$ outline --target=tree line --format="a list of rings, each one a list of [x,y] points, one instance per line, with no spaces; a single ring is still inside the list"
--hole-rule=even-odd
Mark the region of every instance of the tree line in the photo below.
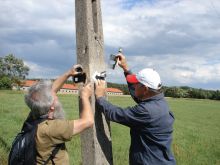
[[[20,59],[16,58],[13,54],[9,54],[4,57],[0,57],[0,89],[11,89],[14,84],[20,86],[22,82],[22,80],[25,80],[27,75],[29,71],[29,67],[25,65],[22,59]],[[168,87],[164,86],[162,89],[166,97],[183,98],[190,98],[205,99],[220,100],[220,92],[219,90],[213,91],[215,90],[208,90],[193,88],[187,86],[177,87]],[[120,84],[108,82],[107,85],[108,87],[117,88],[121,90],[125,95],[129,95],[129,91],[127,85],[128,84]],[[68,81],[67,83],[72,83],[72,81]]]
[[[210,90],[200,89],[184,86],[180,87],[163,87],[163,89],[165,96],[169,97],[180,98],[192,98],[203,99],[220,100],[220,91],[218,90]]]
[[[22,59],[20,59],[16,58],[13,54],[9,54],[4,57],[0,57],[0,89],[11,89],[14,84],[20,85],[22,82],[22,80],[24,80],[28,74],[29,70],[29,67],[25,65]]]
[[[220,100],[220,91],[218,90],[211,90],[199,89],[186,86],[176,87],[177,86],[171,87],[164,86],[163,85],[162,90],[164,93],[165,97],[182,98],[190,98],[203,99]],[[127,84],[121,84],[111,83],[107,83],[107,86],[110,87],[117,88],[124,92],[122,93],[126,95],[130,94],[128,89]]]

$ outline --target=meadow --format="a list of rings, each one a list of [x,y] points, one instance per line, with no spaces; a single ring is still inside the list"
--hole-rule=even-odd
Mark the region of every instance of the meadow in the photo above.
[[[166,98],[171,109],[174,113],[175,117],[174,131],[173,138],[174,138],[172,148],[178,165],[220,165],[220,101],[189,99],[180,99]],[[0,165],[6,165],[8,155],[12,141],[21,128],[22,124],[26,117],[29,111],[28,107],[24,104],[24,93],[16,91],[0,91]],[[127,127],[119,125],[115,123],[111,123],[112,136],[113,154],[114,165],[124,165],[128,164],[128,157],[130,141],[129,130]],[[60,100],[66,113],[66,117],[69,119],[73,119],[78,117],[78,97],[75,95],[59,95]],[[72,141],[67,143],[67,147],[70,155],[71,164],[77,165],[81,164],[81,159],[80,138],[78,134]],[[109,101],[116,105],[124,107],[136,105],[130,97],[120,96],[112,96],[108,97]]]

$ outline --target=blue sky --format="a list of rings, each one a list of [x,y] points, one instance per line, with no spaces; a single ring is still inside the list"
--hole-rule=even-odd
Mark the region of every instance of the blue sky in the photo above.
[[[105,48],[105,53],[106,59],[112,53],[116,53],[118,48],[122,46],[130,67],[135,72],[143,68],[150,67],[155,68],[160,74],[164,85],[169,86],[189,86],[198,88],[213,89],[220,89],[220,0],[214,0],[195,0],[111,0],[101,0]],[[75,30],[75,19],[74,0],[67,0],[63,1],[55,0],[20,0],[16,3],[12,0],[1,0],[0,11],[0,56],[4,56],[12,52],[16,57],[23,59],[30,68],[29,78],[55,78],[76,63]],[[113,71],[107,68],[108,78],[108,82],[125,83],[122,71],[119,67]]]

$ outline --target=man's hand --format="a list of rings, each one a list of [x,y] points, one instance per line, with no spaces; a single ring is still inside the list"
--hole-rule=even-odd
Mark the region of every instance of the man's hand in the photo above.
[[[74,120],[73,127],[73,135],[79,134],[80,133],[86,129],[93,126],[94,122],[94,116],[92,110],[91,104],[89,98],[92,94],[93,92],[92,88],[92,84],[90,83],[84,87],[82,88],[80,96],[81,98],[81,103],[82,107],[79,119]]]
[[[65,82],[70,76],[73,76],[78,74],[81,73],[77,71],[78,69],[76,68],[80,68],[80,66],[82,71],[82,66],[78,64],[76,65],[75,65],[69,70],[57,78],[54,82],[52,86],[52,91],[53,93],[57,93]]]
[[[120,53],[116,55],[116,58],[119,58],[118,65],[126,72],[129,70],[128,67],[125,56],[121,53]]]
[[[92,87],[92,83],[88,83],[85,87],[82,88],[81,94],[81,98],[87,98],[91,97],[91,96],[93,92]]]
[[[97,80],[96,83],[96,87],[95,92],[96,98],[102,97],[105,96],[105,88],[106,90],[105,85],[106,82],[103,80]]]
[[[83,70],[82,65],[78,64],[74,65],[68,72],[68,76],[74,76],[80,73],[82,73],[77,70],[82,70],[83,73]]]

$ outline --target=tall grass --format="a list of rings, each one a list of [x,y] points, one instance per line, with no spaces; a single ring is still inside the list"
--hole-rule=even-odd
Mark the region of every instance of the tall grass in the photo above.
[[[177,161],[177,164],[182,165],[220,165],[220,123],[219,119],[220,113],[220,102],[218,101],[183,99],[177,99],[167,98],[168,102],[172,111],[174,112],[175,117],[174,132],[173,151]],[[4,91],[0,91],[0,165],[6,165],[8,154],[12,140],[21,127],[29,111],[23,100],[24,96],[23,92]],[[113,159],[115,165],[124,165],[128,164],[128,158],[130,141],[129,130],[127,127],[115,123],[111,123],[111,127],[113,151]],[[77,96],[69,95],[59,95],[59,98],[62,103],[68,119],[73,119],[78,118],[78,105]],[[67,143],[67,147],[69,152],[71,164],[77,165],[81,164],[81,157],[80,140],[79,136],[75,136],[72,141]],[[135,104],[131,98],[122,96],[120,97],[109,97],[109,101],[116,105],[124,107],[131,106]]]
[[[174,132],[174,136],[173,149],[178,163],[181,164],[192,165],[196,164],[201,165],[215,165],[220,164],[220,120],[220,101],[201,100],[179,99],[168,99],[169,103],[172,110],[174,111],[176,119],[174,127],[175,131]]]

